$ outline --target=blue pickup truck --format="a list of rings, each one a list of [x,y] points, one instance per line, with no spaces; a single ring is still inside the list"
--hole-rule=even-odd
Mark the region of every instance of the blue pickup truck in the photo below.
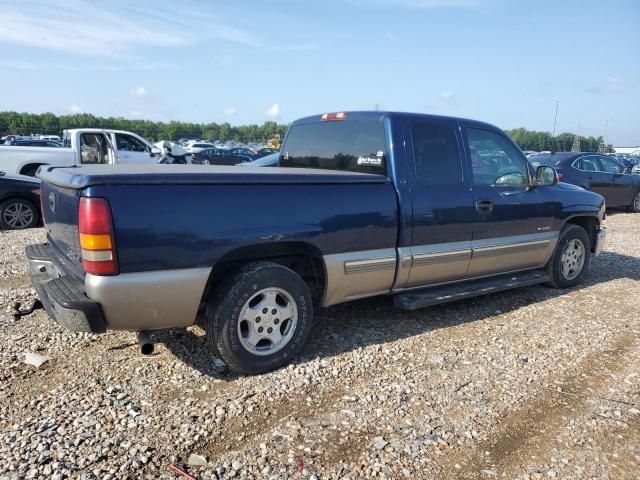
[[[481,294],[542,283],[563,289],[580,283],[592,256],[600,254],[604,241],[605,204],[602,196],[571,185],[559,183],[553,167],[541,166],[535,171],[514,142],[497,127],[477,121],[419,114],[371,112],[342,112],[302,118],[291,125],[282,146],[279,167],[119,166],[41,167],[43,213],[49,242],[27,247],[32,281],[49,315],[70,330],[100,332],[112,329],[139,331],[203,324],[214,353],[236,371],[253,375],[287,364],[309,338],[315,309],[375,295],[393,295],[396,306],[409,310]]]

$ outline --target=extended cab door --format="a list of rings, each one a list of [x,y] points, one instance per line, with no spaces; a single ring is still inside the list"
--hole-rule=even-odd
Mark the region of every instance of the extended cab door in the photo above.
[[[462,156],[463,149],[455,120],[416,118],[405,121],[404,136],[407,164],[407,175],[412,205],[412,219],[411,248],[399,248],[399,270],[397,288],[408,288],[462,279],[466,274],[471,256],[472,231],[474,219],[473,200],[469,185],[464,183]]]
[[[529,187],[532,171],[525,157],[506,135],[499,131],[465,124],[464,129],[471,170],[475,220],[473,229],[472,254],[467,278],[489,275],[544,266],[549,259],[556,243],[558,232],[553,230],[555,205],[553,187]]]

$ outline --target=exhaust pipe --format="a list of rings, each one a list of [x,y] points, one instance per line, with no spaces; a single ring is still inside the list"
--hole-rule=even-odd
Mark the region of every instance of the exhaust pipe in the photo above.
[[[148,331],[138,331],[138,340],[140,351],[143,355],[150,355],[154,350],[154,344]]]

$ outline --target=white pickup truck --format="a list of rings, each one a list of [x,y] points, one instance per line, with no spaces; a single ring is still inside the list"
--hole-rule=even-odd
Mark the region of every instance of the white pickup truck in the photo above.
[[[0,146],[0,170],[10,174],[17,174],[33,176],[41,165],[52,165],[67,166],[89,164],[156,164],[160,158],[161,151],[142,137],[127,131],[96,129],[73,129],[64,131],[62,148],[52,147]]]

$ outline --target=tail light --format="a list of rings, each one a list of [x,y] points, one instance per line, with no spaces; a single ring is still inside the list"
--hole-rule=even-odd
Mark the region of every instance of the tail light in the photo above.
[[[555,172],[557,173],[557,177],[559,182],[563,180],[564,176],[565,176],[563,172],[559,171]]]
[[[118,274],[113,227],[109,202],[103,198],[81,197],[79,205],[79,230],[83,267],[86,273],[98,275],[114,275]]]

